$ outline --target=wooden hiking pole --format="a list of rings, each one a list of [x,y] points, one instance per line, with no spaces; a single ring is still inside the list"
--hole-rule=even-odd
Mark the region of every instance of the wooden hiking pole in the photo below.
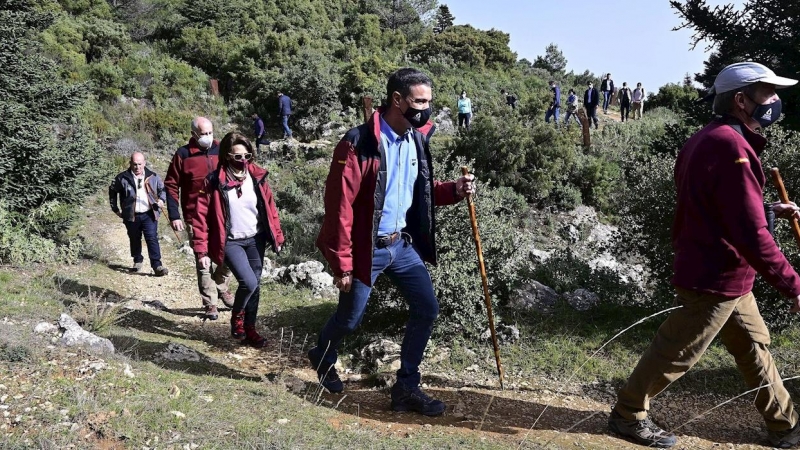
[[[487,309],[487,313],[496,363],[501,389],[504,389],[504,373],[501,362],[499,350],[499,346],[495,327],[487,276],[483,257],[480,237],[477,222],[477,217],[472,195],[468,193],[467,201],[471,222],[473,237],[475,241],[484,294],[485,305]],[[466,176],[470,172],[466,166],[462,166],[462,174]]]
[[[777,167],[773,167],[770,171],[775,185],[778,191],[781,203],[786,204],[792,203],[790,201],[781,176]],[[791,221],[792,227],[792,233],[799,247],[800,245],[800,226],[797,219],[793,217]]]

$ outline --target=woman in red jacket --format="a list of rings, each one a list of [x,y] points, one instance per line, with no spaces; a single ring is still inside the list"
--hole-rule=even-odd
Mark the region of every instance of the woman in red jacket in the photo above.
[[[276,253],[281,250],[284,240],[273,195],[267,180],[267,171],[254,163],[254,149],[252,143],[240,133],[227,133],[220,143],[220,166],[206,178],[205,189],[198,198],[197,209],[193,223],[195,232],[192,244],[201,267],[208,267],[212,261],[218,264],[226,263],[239,283],[232,309],[231,332],[233,338],[257,348],[266,346],[266,340],[256,332],[255,327],[260,294],[259,285],[265,251],[267,243]]]

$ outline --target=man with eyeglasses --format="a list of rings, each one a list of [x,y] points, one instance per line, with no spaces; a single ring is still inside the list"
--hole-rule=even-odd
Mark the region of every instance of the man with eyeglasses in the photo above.
[[[394,411],[412,411],[428,416],[437,416],[445,411],[445,403],[427,396],[419,387],[421,379],[419,367],[439,310],[430,275],[423,261],[436,264],[434,206],[454,204],[475,191],[472,175],[463,176],[456,181],[442,182],[434,180],[429,140],[435,128],[429,120],[431,114],[432,80],[417,69],[405,68],[392,73],[387,82],[387,104],[376,112],[367,123],[350,130],[335,148],[325,191],[325,214],[317,245],[331,266],[336,287],[340,290],[338,309],[319,334],[317,344],[308,355],[322,385],[331,392],[341,392],[344,387],[334,366],[337,360],[337,349],[343,338],[357,328],[362,319],[372,287],[380,274],[385,273],[403,294],[409,306],[409,317],[402,346],[397,380],[391,391],[391,406]]]
[[[187,144],[176,151],[171,162],[164,182],[167,192],[167,207],[171,226],[176,232],[186,230],[191,241],[193,234],[191,223],[196,212],[197,198],[203,190],[206,176],[217,168],[219,160],[219,144],[213,137],[213,123],[205,117],[196,117],[192,122],[191,138]],[[206,268],[197,264],[196,269],[199,290],[204,310],[204,319],[217,320],[219,314],[216,302],[217,297],[229,308],[233,306],[234,298],[228,287],[228,280],[232,272],[224,265]],[[181,211],[186,222],[185,228],[181,216]]]
[[[163,276],[168,274],[168,269],[162,265],[157,230],[157,222],[166,197],[164,185],[160,177],[145,167],[146,163],[144,155],[139,152],[134,152],[130,159],[130,167],[116,176],[109,188],[109,198],[111,209],[122,219],[126,227],[130,243],[131,256],[133,257],[133,272],[141,273],[143,268],[142,241],[143,235],[147,246],[151,266],[156,276]]]

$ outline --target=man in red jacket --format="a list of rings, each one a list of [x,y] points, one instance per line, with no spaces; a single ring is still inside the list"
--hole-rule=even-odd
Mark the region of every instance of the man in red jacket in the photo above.
[[[618,399],[609,419],[610,430],[648,446],[665,448],[676,444],[676,437],[657,426],[647,416],[650,399],[679,378],[695,364],[717,334],[736,362],[749,388],[765,387],[755,394],[754,405],[765,420],[771,445],[787,449],[800,441],[798,418],[767,346],[771,341],[752,292],[756,272],[789,299],[791,313],[800,311],[800,278],[780,251],[767,228],[763,196],[765,177],[759,156],[767,143],[760,130],[779,119],[782,106],[775,88],[794,85],[797,81],[777,76],[765,66],[751,61],[729,65],[719,73],[712,89],[716,119],[689,139],[678,156],[674,172],[677,191],[677,206],[673,228],[673,242],[675,253],[673,284],[677,292],[676,305],[682,306],[670,314],[618,395]],[[799,217],[796,205],[773,205],[777,216]]]
[[[168,169],[164,182],[167,193],[167,208],[171,227],[176,231],[184,231],[184,224],[179,213],[182,211],[190,241],[193,237],[192,223],[197,204],[197,199],[204,187],[206,176],[217,168],[219,157],[219,146],[217,141],[213,139],[213,123],[205,117],[196,117],[192,122],[192,136],[187,144],[176,151]],[[204,317],[210,320],[218,320],[218,312],[215,299],[220,298],[226,306],[232,307],[234,299],[228,288],[228,282],[231,272],[224,264],[217,266],[213,272],[208,268],[201,267],[198,263],[197,268],[198,286],[205,311]]]
[[[404,68],[391,75],[387,84],[387,106],[375,113],[367,123],[349,131],[335,149],[325,191],[325,214],[317,245],[331,266],[335,283],[340,292],[338,309],[319,334],[317,346],[309,351],[309,357],[323,386],[332,392],[342,392],[343,386],[334,366],[340,341],[360,325],[373,284],[378,276],[384,272],[405,296],[410,312],[402,345],[397,381],[391,389],[392,409],[396,411],[413,411],[430,416],[443,414],[445,403],[428,397],[420,388],[419,367],[439,309],[430,277],[424,262],[436,264],[435,229],[435,206],[453,204],[474,191],[473,176],[469,175],[452,182],[434,182],[429,139],[434,130],[430,118],[432,93],[430,78],[416,69]]]

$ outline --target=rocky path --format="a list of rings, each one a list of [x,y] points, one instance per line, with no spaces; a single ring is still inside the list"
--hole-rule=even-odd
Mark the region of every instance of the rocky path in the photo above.
[[[389,411],[389,398],[386,386],[392,381],[380,378],[367,381],[362,374],[345,374],[346,388],[344,394],[336,395],[320,392],[304,355],[311,338],[291,335],[289,330],[269,330],[270,346],[262,351],[240,346],[229,338],[228,313],[225,309],[217,322],[202,321],[192,257],[179,251],[180,244],[165,222],[160,224],[162,254],[171,274],[161,278],[146,274],[132,274],[127,269],[131,263],[124,227],[112,213],[97,205],[87,211],[88,217],[82,233],[93,245],[92,258],[85,261],[77,271],[71,268],[58,274],[66,289],[99,291],[110,301],[126,300],[132,312],[123,319],[123,325],[154,340],[182,342],[169,344],[168,349],[176,354],[187,353],[189,361],[196,355],[214,363],[209,372],[227,376],[234,374],[254,379],[282,380],[294,394],[320,406],[335,409],[338,413],[332,421],[334,426],[349,427],[353,417],[358,417],[360,424],[387,436],[401,436],[420,429],[440,428],[442,432],[477,434],[482,438],[517,448],[641,448],[607,433],[606,420],[615,393],[611,384],[563,384],[570,374],[563,374],[557,379],[522,379],[509,373],[506,385],[513,387],[501,392],[492,376],[475,372],[438,373],[435,365],[424,369],[426,390],[449,404],[446,414],[435,419]],[[668,429],[676,429],[680,437],[678,448],[705,449],[729,448],[750,449],[767,448],[754,444],[766,442],[761,422],[747,396],[690,423],[686,423],[723,400],[714,396],[687,396],[675,389],[664,394],[653,403],[652,417]],[[135,356],[142,359],[155,358],[139,348]],[[170,367],[181,369],[180,357]]]

